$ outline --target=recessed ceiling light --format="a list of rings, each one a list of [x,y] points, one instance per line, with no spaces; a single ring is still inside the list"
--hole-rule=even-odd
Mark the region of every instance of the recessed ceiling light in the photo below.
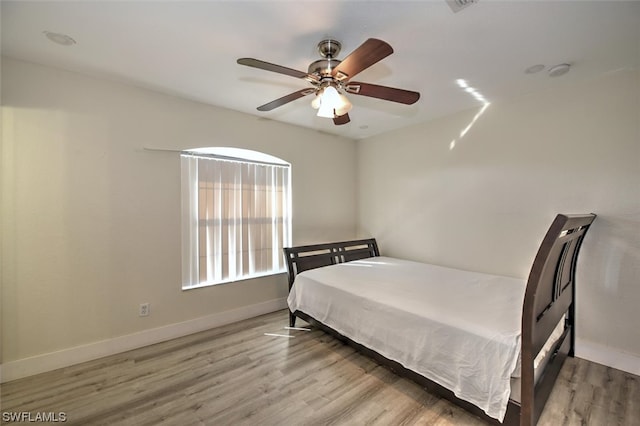
[[[548,72],[549,76],[554,77],[560,76],[566,74],[569,70],[571,65],[566,63],[564,63],[551,67]]]
[[[455,14],[464,8],[469,6],[475,3],[479,0],[446,0],[447,3]]]
[[[76,41],[71,37],[65,34],[52,32],[48,31],[43,31],[43,34],[51,41],[58,44],[65,46],[70,46],[76,44]]]
[[[525,69],[525,73],[527,74],[531,74],[536,73],[542,71],[545,67],[545,65],[541,64],[535,64],[537,65],[533,65]]]

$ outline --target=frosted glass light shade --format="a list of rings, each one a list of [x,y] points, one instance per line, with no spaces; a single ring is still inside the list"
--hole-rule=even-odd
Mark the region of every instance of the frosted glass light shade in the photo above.
[[[334,116],[339,116],[344,114],[350,110],[352,106],[348,99],[337,91],[334,86],[327,86],[324,90],[321,96],[319,109],[317,114],[319,117],[330,118],[334,118]]]

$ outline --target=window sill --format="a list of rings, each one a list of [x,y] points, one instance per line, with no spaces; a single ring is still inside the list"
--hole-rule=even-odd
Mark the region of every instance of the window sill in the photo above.
[[[183,285],[181,290],[185,291],[204,288],[221,285],[234,283],[251,280],[264,277],[282,274],[286,274],[287,272],[285,269],[280,271],[272,271],[258,274],[248,275],[243,276],[232,280],[228,280],[212,282],[201,283],[196,285],[188,286]]]

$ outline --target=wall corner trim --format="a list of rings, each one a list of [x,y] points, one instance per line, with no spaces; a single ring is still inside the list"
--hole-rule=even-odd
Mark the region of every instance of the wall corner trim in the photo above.
[[[186,321],[147,330],[75,347],[0,364],[0,383],[3,383],[73,365],[120,353],[187,335],[287,308],[286,298],[279,298]]]

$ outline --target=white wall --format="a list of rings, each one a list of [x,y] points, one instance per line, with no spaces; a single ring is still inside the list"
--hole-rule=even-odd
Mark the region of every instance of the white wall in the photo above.
[[[594,348],[608,348],[627,360],[628,367],[617,365],[640,374],[640,343],[637,327],[640,322],[640,137],[640,74],[626,70],[568,88],[533,94],[514,100],[492,103],[476,121],[463,138],[459,136],[480,110],[469,111],[359,142],[358,147],[359,186],[359,235],[377,237],[383,254],[472,270],[526,278],[539,244],[556,213],[597,213],[598,217],[584,242],[578,269],[577,335],[583,354]],[[597,361],[607,363],[607,359],[590,354]]]
[[[78,74],[2,58],[2,250],[2,358],[5,374],[16,377],[5,368],[25,359],[46,362],[44,355],[98,342],[104,343],[89,350],[101,356],[111,340],[175,324],[197,324],[199,318],[248,308],[281,306],[287,293],[286,276],[281,275],[189,291],[181,291],[180,236],[180,165],[178,153],[143,151],[143,147],[178,149],[208,146],[231,146],[263,151],[292,163],[293,189],[293,236],[295,244],[353,238],[356,232],[356,147],[353,141],[112,82],[89,78]],[[138,318],[138,304],[150,301],[151,316]],[[325,173],[330,163],[332,174]]]

